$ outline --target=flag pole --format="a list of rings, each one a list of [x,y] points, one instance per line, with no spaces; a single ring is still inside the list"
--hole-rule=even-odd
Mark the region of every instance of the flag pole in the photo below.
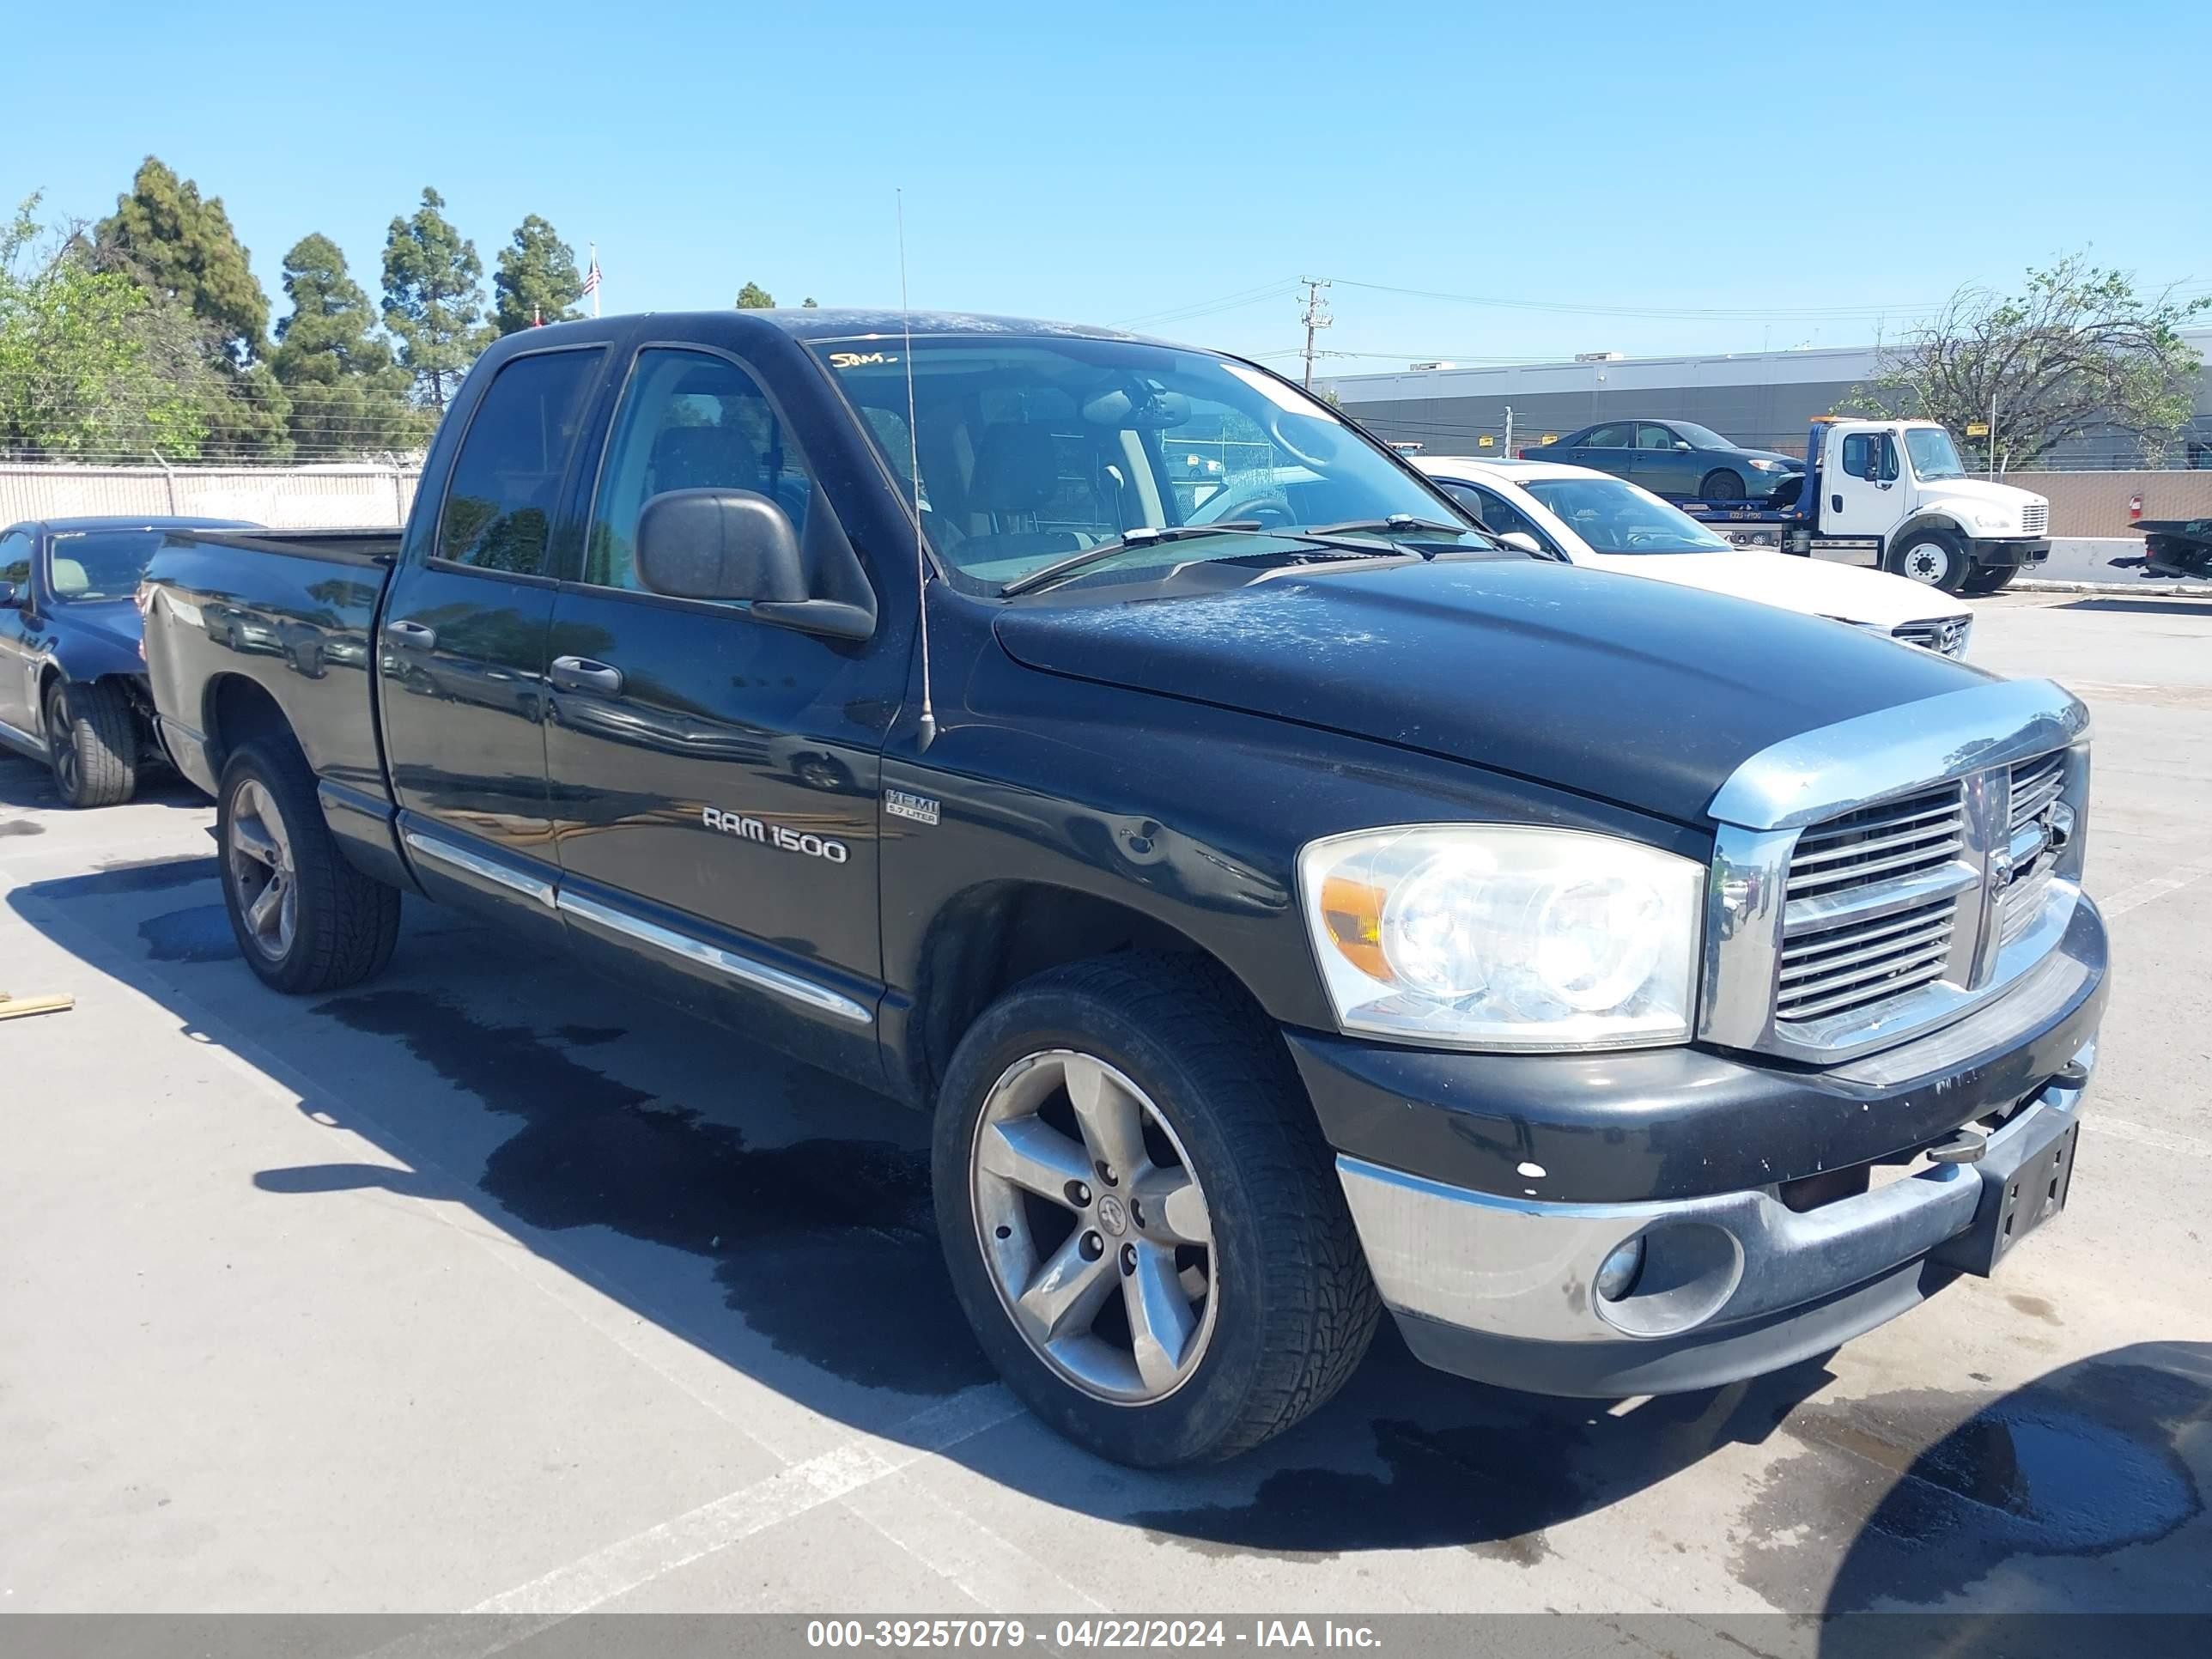
[[[594,281],[592,290],[592,317],[597,319],[600,315],[599,282]],[[590,255],[590,268],[595,277],[598,274],[598,264],[596,257],[596,243],[589,243]]]

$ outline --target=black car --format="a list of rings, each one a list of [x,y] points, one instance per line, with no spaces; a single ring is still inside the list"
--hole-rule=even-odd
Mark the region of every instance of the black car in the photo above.
[[[142,620],[134,603],[137,588],[155,551],[173,530],[252,528],[245,521],[201,518],[76,517],[18,523],[0,532],[0,742],[51,765],[63,800],[75,808],[114,805],[131,799],[141,763],[159,757],[141,649]]]
[[[1686,421],[1619,420],[1596,423],[1525,452],[1526,458],[1590,467],[1626,478],[1667,499],[1727,501],[1768,498],[1786,479],[1794,484],[1803,471],[1803,461],[1778,453],[1745,447],[1698,423]]]

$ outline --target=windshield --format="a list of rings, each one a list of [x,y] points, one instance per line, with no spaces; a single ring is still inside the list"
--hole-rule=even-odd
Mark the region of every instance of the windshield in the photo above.
[[[1915,476],[1923,481],[1960,478],[1966,476],[1949,432],[1936,427],[1905,427],[1903,436]]]
[[[1738,447],[1731,441],[1712,430],[1693,422],[1677,421],[1671,423],[1673,429],[1680,438],[1699,448],[1734,449]]]
[[[67,602],[118,599],[132,596],[164,537],[160,531],[133,530],[56,533],[52,542],[49,568],[51,586],[57,599]]]
[[[1448,504],[1320,401],[1256,369],[1206,353],[1138,343],[1075,337],[930,336],[912,341],[915,433],[908,433],[908,387],[903,341],[882,338],[819,343],[814,349],[856,408],[884,459],[908,489],[918,450],[924,527],[959,585],[987,593],[1091,549],[1110,547],[1114,580],[1152,576],[1193,561],[1282,555],[1290,545],[1268,532],[1382,520],[1398,514],[1455,527],[1460,520]],[[1146,538],[1140,532],[1218,525],[1217,534]],[[1487,540],[1455,528],[1425,534],[1480,547]]]
[[[1516,480],[1527,492],[1561,520],[1597,554],[1723,553],[1736,550],[1735,545],[1669,504],[1622,480],[1607,477]]]

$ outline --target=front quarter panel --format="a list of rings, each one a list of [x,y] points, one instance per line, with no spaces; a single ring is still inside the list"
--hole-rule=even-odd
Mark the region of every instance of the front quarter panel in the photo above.
[[[1698,831],[1625,808],[1437,757],[1237,711],[1042,672],[1012,662],[981,629],[958,643],[939,635],[939,663],[972,659],[961,706],[951,711],[939,680],[939,735],[923,757],[896,740],[884,766],[883,786],[928,802],[936,823],[884,813],[882,872],[887,1062],[894,1085],[926,1099],[945,1055],[927,1055],[910,1016],[936,989],[929,981],[944,939],[976,915],[981,897],[1012,884],[1072,890],[1132,908],[1221,961],[1277,1022],[1325,1030],[1334,1026],[1296,899],[1297,851],[1320,836],[1389,823],[1455,821],[1549,824],[1624,836],[1705,861],[1711,839]]]

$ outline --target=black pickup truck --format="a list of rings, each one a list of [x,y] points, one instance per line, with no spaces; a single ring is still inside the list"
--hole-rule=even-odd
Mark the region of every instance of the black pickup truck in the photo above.
[[[806,1060],[933,1112],[936,1206],[955,1288],[984,1348],[1040,1415],[1106,1456],[1152,1466],[1232,1455],[1297,1421],[1350,1374],[1385,1307],[1429,1362],[1514,1388],[1602,1397],[1701,1388],[1822,1353],[1997,1258],[2063,1204],[2105,995],[2105,931],[2081,890],[2089,757],[2084,708],[2050,683],[2008,681],[1834,623],[1528,556],[1490,541],[1391,451],[1273,374],[1227,356],[1075,328],[980,318],[805,311],[614,318],[525,331],[487,353],[437,434],[404,534],[204,536],[161,553],[142,593],[154,695],[167,749],[217,800],[226,898],[245,959],[278,990],[321,993],[378,971],[393,951],[402,893],[475,908]]]

